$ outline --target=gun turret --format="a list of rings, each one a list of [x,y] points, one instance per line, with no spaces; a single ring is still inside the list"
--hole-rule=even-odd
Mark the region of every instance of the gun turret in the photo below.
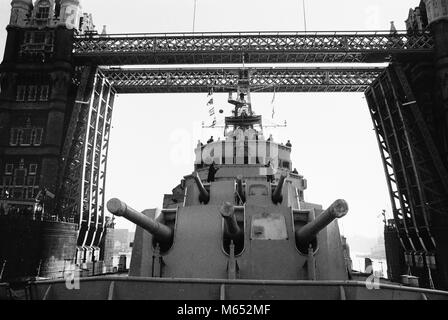
[[[108,201],[107,205],[107,209],[113,214],[117,216],[121,216],[134,223],[147,231],[152,234],[155,239],[159,242],[164,243],[171,243],[173,239],[173,230],[167,226],[155,220],[150,218],[130,207],[125,204],[125,203],[118,199],[115,198]]]
[[[282,202],[283,201],[283,197],[282,193],[284,182],[287,176],[285,175],[287,174],[282,173],[282,175],[281,175],[277,186],[272,195],[272,200],[274,204],[278,204]]]
[[[295,235],[297,244],[305,246],[313,240],[317,235],[320,231],[327,227],[330,223],[336,219],[344,217],[348,212],[348,205],[346,201],[341,199],[335,201],[331,206],[315,219],[304,226],[297,231]]]
[[[196,174],[194,176],[195,181],[198,187],[200,193],[199,197],[199,201],[204,204],[206,204],[209,202],[210,198],[209,192],[205,189],[204,185],[203,185],[198,173],[196,171]]]
[[[240,175],[239,175],[236,180],[237,184],[237,191],[238,195],[241,200],[242,203],[245,203],[246,201],[243,186],[243,177]]]
[[[234,206],[230,203],[229,202],[225,202],[220,208],[219,210],[225,222],[225,235],[236,242],[238,240],[239,240],[242,235],[241,229],[238,225],[234,211],[235,210]]]

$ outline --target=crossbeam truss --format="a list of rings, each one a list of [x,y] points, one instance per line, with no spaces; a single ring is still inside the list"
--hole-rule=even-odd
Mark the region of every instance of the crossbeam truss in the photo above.
[[[238,82],[240,70],[235,68],[179,69],[168,68],[164,69],[135,69],[109,68],[102,70],[118,93],[168,93],[207,92],[213,87],[215,92],[225,92],[235,88]],[[364,92],[382,72],[384,68],[260,68],[250,68],[250,85],[252,91],[262,92]]]
[[[79,62],[86,62],[98,65],[188,64],[259,63],[299,63],[384,62],[390,60],[391,56],[400,56],[400,60],[415,59],[432,53],[434,46],[433,37],[428,33],[397,33],[393,34],[386,32],[295,32],[248,32],[246,33],[194,33],[172,34],[136,34],[114,35],[90,35],[76,36],[74,44],[74,57]]]
[[[445,215],[448,210],[448,174],[426,124],[403,69],[398,65],[393,65],[382,74],[366,92],[367,101],[377,136],[386,175],[393,211],[395,223],[399,238],[404,251],[413,253],[418,252],[430,253],[436,250],[436,244],[432,231],[436,226],[431,223],[435,216]]]

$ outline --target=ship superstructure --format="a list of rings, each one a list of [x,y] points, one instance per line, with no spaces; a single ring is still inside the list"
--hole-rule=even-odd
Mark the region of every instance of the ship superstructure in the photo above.
[[[163,209],[159,212],[155,209],[143,212],[144,216],[158,221],[159,225],[151,227],[152,235],[145,230],[145,223],[137,222],[142,228],[137,228],[131,267],[130,276],[173,278],[294,280],[348,280],[348,275],[337,223],[332,221],[337,217],[345,215],[348,209],[346,202],[340,199],[328,210],[324,212],[321,206],[304,202],[305,178],[292,169],[291,157],[292,145],[278,143],[263,135],[262,117],[254,113],[251,102],[247,76],[241,78],[237,91],[229,94],[229,102],[235,106],[232,115],[225,118],[224,140],[215,141],[211,139],[205,144],[199,143],[195,151],[196,157],[194,172],[183,179],[176,196],[165,198]],[[108,208],[113,214],[128,216],[129,211],[134,211],[116,198],[108,202]],[[306,229],[307,224],[315,223],[314,228]]]

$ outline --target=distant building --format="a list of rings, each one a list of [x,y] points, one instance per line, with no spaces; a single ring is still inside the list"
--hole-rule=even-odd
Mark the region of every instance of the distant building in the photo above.
[[[377,238],[377,242],[371,249],[370,254],[371,258],[385,260],[386,258],[385,242],[384,235],[382,234]]]
[[[131,232],[127,229],[114,229],[112,230],[113,248],[113,253],[116,254],[131,251],[131,244],[133,241],[134,236],[134,232]]]

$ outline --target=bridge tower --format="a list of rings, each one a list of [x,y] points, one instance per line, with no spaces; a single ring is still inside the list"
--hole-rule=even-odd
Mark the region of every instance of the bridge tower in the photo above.
[[[421,33],[430,31],[435,43],[435,54],[425,59],[393,59],[391,64],[366,92],[366,96],[379,144],[390,194],[394,218],[385,229],[386,250],[390,274],[394,281],[399,281],[402,275],[411,275],[419,277],[421,286],[443,289],[448,288],[448,144],[448,110],[447,105],[448,89],[448,41],[446,37],[448,29],[448,0],[424,0],[416,9],[411,9],[407,23],[407,30],[409,34]]]
[[[440,115],[440,121],[442,129],[439,131],[441,138],[441,149],[444,161],[448,164],[448,41],[447,37],[448,31],[448,0],[424,0],[427,9],[428,23],[435,40],[435,67],[437,74],[437,97],[440,101],[438,108],[438,115]]]
[[[440,119],[436,125],[438,137],[438,146],[445,169],[448,170],[448,36],[448,0],[424,0],[426,7],[429,27],[435,40],[435,53],[436,87],[434,95],[437,102],[435,109],[437,110],[435,116]],[[434,232],[438,242],[439,261],[441,284],[444,289],[448,289],[448,204],[445,204],[443,213],[434,216]],[[448,186],[445,189],[445,198],[448,202]]]
[[[11,16],[3,62],[0,67],[0,212],[1,217],[9,220],[1,224],[0,260],[7,260],[5,275],[11,277],[21,275],[59,277],[66,266],[67,261],[71,262],[77,256],[77,263],[100,260],[98,248],[103,234],[104,216],[94,211],[93,225],[101,232],[88,234],[89,225],[82,224],[80,208],[74,208],[70,211],[61,210],[64,170],[74,164],[65,165],[72,146],[75,132],[81,137],[81,145],[86,147],[87,125],[81,120],[71,120],[82,104],[87,111],[86,119],[91,119],[93,113],[100,114],[98,106],[102,99],[97,100],[97,105],[93,107],[84,101],[90,101],[91,88],[80,89],[79,81],[82,74],[89,76],[88,83],[93,84],[97,68],[75,68],[72,57],[73,35],[94,30],[91,15],[81,14],[80,0],[18,0],[13,0],[11,4]],[[96,179],[101,173],[95,168],[106,167],[97,157],[83,162],[82,170],[86,181],[104,181],[104,178]],[[102,129],[89,133],[90,149],[80,147],[83,155],[104,145],[103,135],[95,133],[104,132],[103,121],[94,115],[93,123]],[[100,211],[101,194],[97,193],[95,205]],[[107,103],[103,103],[104,107],[101,116],[105,116]],[[30,256],[30,261],[16,261]],[[76,195],[81,199],[80,193],[86,191],[80,189]],[[26,250],[20,253],[20,257],[13,252]],[[101,82],[98,87],[101,92]],[[104,93],[106,97],[110,91]]]

